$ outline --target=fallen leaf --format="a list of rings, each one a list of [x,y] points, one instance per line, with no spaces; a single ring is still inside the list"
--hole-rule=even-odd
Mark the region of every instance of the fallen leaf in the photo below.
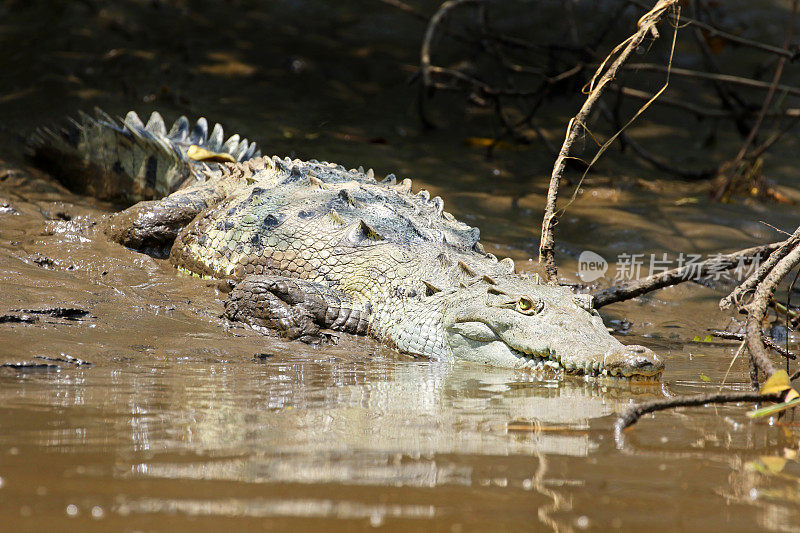
[[[761,463],[772,473],[777,473],[782,471],[787,461],[785,457],[767,456],[761,456],[760,459]]]
[[[698,198],[688,197],[684,197],[686,198],[677,199],[679,200],[675,201],[675,205],[682,206],[680,205],[695,204],[699,202]]]
[[[464,144],[471,147],[487,148],[491,147],[496,149],[511,150],[519,150],[523,149],[522,147],[506,142],[490,138],[478,137],[468,137],[464,139]]]
[[[700,373],[700,379],[704,382],[710,382],[712,381],[711,378],[706,375],[702,373]]]
[[[227,162],[236,163],[235,159],[231,154],[223,152],[213,152],[195,145],[191,145],[187,151],[187,156],[191,159],[198,161]]]
[[[780,370],[773,373],[762,386],[759,392],[762,394],[775,394],[791,388],[790,382],[788,374],[785,370]]]

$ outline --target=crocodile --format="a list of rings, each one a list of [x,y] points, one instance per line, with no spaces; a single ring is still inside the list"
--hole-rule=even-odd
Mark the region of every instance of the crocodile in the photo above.
[[[174,266],[187,274],[218,279],[228,292],[224,313],[228,320],[244,322],[254,329],[312,343],[321,342],[335,332],[368,335],[404,353],[444,361],[465,361],[512,368],[554,369],[567,374],[653,380],[661,375],[664,363],[652,350],[640,345],[624,345],[609,333],[588,295],[575,293],[569,287],[541,282],[536,275],[517,273],[512,258],[499,260],[479,243],[479,230],[460,221],[445,210],[443,201],[424,190],[413,193],[410,180],[389,175],[379,182],[371,169],[349,169],[333,163],[261,156],[254,144],[235,136],[223,143],[221,126],[208,133],[208,122],[201,118],[193,126],[182,116],[168,132],[161,114],[153,113],[146,125],[133,111],[119,122],[100,112],[59,130],[39,130],[33,144],[33,157],[78,171],[70,183],[91,182],[93,193],[139,202],[110,216],[104,229],[109,237],[124,246],[151,254],[163,249]],[[113,184],[129,183],[116,192],[102,175],[117,175]]]

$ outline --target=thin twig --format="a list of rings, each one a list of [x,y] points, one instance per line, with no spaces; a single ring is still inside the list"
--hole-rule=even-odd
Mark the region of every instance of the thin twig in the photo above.
[[[733,43],[781,56],[794,60],[797,54],[786,49],[744,38],[721,30],[711,25],[693,18],[682,16],[680,22],[705,30],[712,37],[719,37]],[[628,3],[635,5],[645,10],[651,9],[648,5],[638,0],[627,0]],[[678,22],[673,19],[673,24]],[[671,14],[670,17],[675,18]]]
[[[713,109],[673,98],[666,97],[662,97],[654,102],[659,105],[677,108],[691,113],[700,118],[722,118],[734,120],[738,118],[732,111],[721,109]],[[628,87],[619,87],[618,89],[623,95],[643,100],[649,100],[653,98],[653,94],[645,91]],[[795,108],[791,108],[784,111],[779,111],[767,113],[766,117],[800,117],[800,109]],[[753,112],[749,110],[745,110],[745,115],[748,116]]]
[[[765,345],[778,353],[787,359],[796,360],[797,356],[786,348],[782,347],[769,337],[765,335],[761,337]],[[731,340],[745,340],[747,336],[743,333],[739,333],[716,330],[711,330],[711,335],[719,338]]]
[[[614,49],[594,75],[590,83],[590,91],[583,105],[577,114],[569,123],[565,139],[552,172],[545,211],[543,219],[539,253],[539,262],[544,264],[548,281],[556,281],[558,274],[554,254],[554,228],[557,222],[556,214],[558,191],[572,145],[578,137],[587,122],[590,113],[608,83],[614,79],[617,72],[648,35],[652,34],[655,39],[658,35],[655,26],[667,11],[677,4],[678,0],[659,0],[653,8],[638,21],[638,30]],[[605,65],[618,53],[616,58],[605,70]]]
[[[725,177],[725,181],[721,187],[715,192],[715,199],[719,200],[730,187],[735,179],[735,172],[739,165],[745,158],[762,124],[775,92],[777,88],[784,92],[792,94],[800,94],[800,91],[795,93],[790,93],[789,89],[796,90],[779,84],[787,57],[781,56],[778,61],[772,82],[768,85],[768,91],[756,120],[738,153],[732,162],[726,166],[731,170]],[[788,23],[784,40],[784,48],[788,48],[794,28],[794,21],[798,4],[797,0],[793,0],[791,16]],[[757,82],[761,85],[765,82]]]
[[[800,88],[792,86],[777,84],[773,85],[773,82],[767,82],[726,74],[719,74],[674,67],[669,70],[674,75],[696,79],[712,80],[740,86],[759,89],[768,91],[772,93],[776,90],[797,96],[800,95]],[[633,70],[659,72],[666,72],[666,67],[661,65],[646,63],[635,63],[624,66],[624,70]],[[786,58],[782,56],[779,62],[785,62]]]
[[[720,300],[719,305],[721,309],[726,310],[730,308],[735,303],[738,307],[743,297],[754,290],[757,286],[781,259],[785,257],[792,249],[800,243],[800,227],[799,226],[790,237],[781,243],[779,247],[767,258],[752,275],[737,287],[727,296]]]
[[[716,170],[711,168],[704,170],[691,170],[678,167],[651,153],[645,149],[630,137],[626,132],[622,130],[621,126],[611,110],[604,102],[600,102],[600,108],[606,118],[616,129],[620,131],[619,138],[622,143],[633,151],[635,155],[654,168],[674,175],[687,180],[703,180],[712,177]]]
[[[460,6],[480,3],[482,0],[449,0],[442,4],[438,11],[430,18],[424,37],[421,49],[420,58],[420,73],[422,81],[420,85],[419,110],[420,116],[424,124],[430,128],[435,127],[434,123],[428,119],[424,106],[427,97],[426,93],[432,86],[430,73],[431,61],[431,51],[432,43],[438,28],[452,10]]]
[[[429,17],[415,8],[404,2],[400,0],[378,0],[381,2],[390,6],[398,9],[413,16],[418,19],[427,22]]]

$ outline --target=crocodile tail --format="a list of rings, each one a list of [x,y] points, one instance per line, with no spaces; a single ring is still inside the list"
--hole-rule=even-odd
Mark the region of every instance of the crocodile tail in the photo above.
[[[205,180],[205,171],[213,171],[220,163],[244,161],[261,155],[255,144],[234,134],[225,141],[222,126],[217,123],[210,132],[206,118],[199,118],[193,126],[185,116],[181,116],[168,131],[162,115],[154,111],[145,125],[133,110],[122,120],[118,121],[96,108],[94,117],[81,113],[78,120],[70,119],[58,129],[40,128],[29,138],[29,155],[37,166],[53,174],[73,192],[115,202],[129,204],[144,200],[159,199],[179,189]]]

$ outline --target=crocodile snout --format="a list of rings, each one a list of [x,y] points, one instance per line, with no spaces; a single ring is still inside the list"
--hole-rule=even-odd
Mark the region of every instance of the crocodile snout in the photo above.
[[[658,375],[663,371],[664,365],[663,361],[650,349],[639,345],[628,345],[610,352],[605,355],[603,369],[610,375],[615,375],[629,377],[636,375],[645,376],[649,377]]]

